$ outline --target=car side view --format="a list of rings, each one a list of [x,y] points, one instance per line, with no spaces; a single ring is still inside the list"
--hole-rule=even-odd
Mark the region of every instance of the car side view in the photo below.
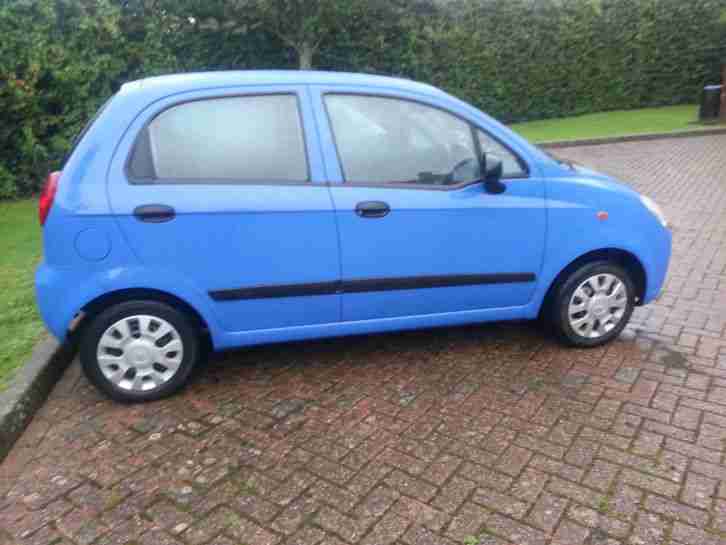
[[[635,307],[653,301],[662,289],[670,258],[671,234],[662,212],[653,201],[608,177],[553,158],[475,108],[431,86],[401,79],[357,74],[280,71],[242,71],[163,76],[127,83],[103,106],[78,139],[62,171],[50,174],[40,199],[40,221],[43,226],[44,257],[36,273],[37,302],[48,329],[63,342],[71,328],[78,328],[80,357],[85,374],[102,392],[119,401],[147,401],[167,396],[182,387],[201,354],[205,337],[215,350],[266,343],[501,320],[543,318],[563,342],[580,347],[597,347],[619,336]]]

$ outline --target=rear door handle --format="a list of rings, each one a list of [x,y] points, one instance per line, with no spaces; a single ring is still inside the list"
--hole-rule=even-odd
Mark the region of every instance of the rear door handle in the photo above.
[[[390,208],[388,204],[382,201],[365,201],[357,204],[355,210],[356,214],[361,217],[372,218],[381,218],[385,216],[390,212]]]
[[[158,204],[149,204],[136,207],[133,213],[136,218],[141,221],[151,223],[161,223],[171,221],[175,216],[175,209],[169,206]]]

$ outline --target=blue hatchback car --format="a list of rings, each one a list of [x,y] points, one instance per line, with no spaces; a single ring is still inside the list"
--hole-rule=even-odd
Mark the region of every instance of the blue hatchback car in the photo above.
[[[155,400],[181,388],[198,359],[205,336],[215,350],[264,343],[499,320],[545,318],[562,341],[580,347],[598,346],[618,336],[636,306],[650,302],[660,293],[670,258],[671,232],[656,203],[608,177],[553,158],[473,107],[433,87],[400,79],[354,74],[312,72],[250,71],[165,76],[127,83],[102,108],[80,136],[62,172],[50,174],[39,203],[45,252],[36,277],[38,304],[48,329],[62,341],[71,327],[79,327],[81,361],[88,378],[108,396],[121,401]]]

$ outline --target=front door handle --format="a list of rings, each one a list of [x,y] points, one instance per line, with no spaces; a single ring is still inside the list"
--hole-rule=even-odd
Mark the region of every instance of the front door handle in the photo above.
[[[365,201],[357,204],[355,210],[356,214],[361,217],[370,218],[381,218],[385,216],[390,212],[390,208],[387,203],[380,201]]]
[[[171,221],[175,216],[175,210],[170,206],[158,204],[150,204],[136,207],[133,212],[135,217],[142,222],[155,223],[161,223]]]

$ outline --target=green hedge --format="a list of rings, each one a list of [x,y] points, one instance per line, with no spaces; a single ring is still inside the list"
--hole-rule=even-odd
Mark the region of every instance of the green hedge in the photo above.
[[[399,75],[435,84],[507,122],[549,118],[600,111],[695,102],[704,83],[719,82],[719,63],[726,58],[725,0],[467,0],[440,2],[429,0],[391,0],[386,3],[354,3],[351,20],[341,20],[323,40],[314,62],[321,69],[361,71]],[[126,80],[157,74],[192,70],[296,67],[295,52],[261,24],[228,20],[208,22],[207,15],[224,11],[224,0],[0,0],[0,199],[35,193],[49,170],[59,167],[73,137],[96,108]]]

